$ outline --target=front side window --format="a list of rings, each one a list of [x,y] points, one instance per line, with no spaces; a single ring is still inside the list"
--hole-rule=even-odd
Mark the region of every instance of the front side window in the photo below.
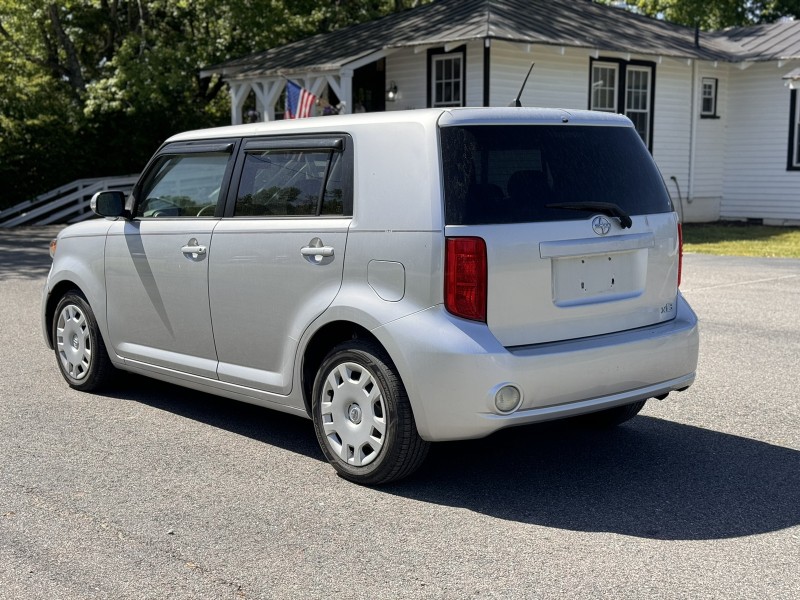
[[[231,155],[227,152],[177,154],[161,156],[146,179],[139,193],[135,216],[143,218],[178,217],[213,217],[220,198],[226,171]]]
[[[465,68],[464,51],[455,51],[448,53],[429,53],[429,65],[430,107],[457,107],[465,105],[464,66]]]
[[[712,118],[717,116],[717,96],[718,80],[715,78],[702,78],[701,101],[701,117]]]
[[[344,205],[346,184],[344,176],[344,153],[333,149],[296,150],[267,149],[247,151],[238,191],[234,216],[300,216],[345,215]]]
[[[590,71],[590,84],[589,109],[598,111],[620,113],[630,118],[641,138],[650,149],[652,148],[652,136],[654,81],[654,67],[653,63],[619,61],[612,59],[592,60]]]

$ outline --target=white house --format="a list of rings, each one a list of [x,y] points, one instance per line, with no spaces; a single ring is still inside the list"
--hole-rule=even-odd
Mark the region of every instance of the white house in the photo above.
[[[505,106],[516,96],[531,63],[536,65],[520,100],[524,106],[551,106],[620,112],[629,116],[658,163],[668,187],[686,221],[711,221],[719,219],[760,219],[769,224],[800,224],[800,98],[800,21],[704,33],[586,0],[440,0],[397,14],[208,67],[200,75],[221,75],[230,86],[233,123],[242,123],[244,106],[251,106],[260,119],[268,120],[281,117],[285,79],[291,78],[332,106],[342,102],[343,110],[397,110],[437,106]]]

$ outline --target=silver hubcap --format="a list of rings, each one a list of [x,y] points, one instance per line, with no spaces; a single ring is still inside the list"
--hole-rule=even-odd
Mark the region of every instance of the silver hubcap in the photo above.
[[[92,349],[89,326],[83,311],[77,305],[66,305],[58,316],[56,327],[56,347],[61,364],[65,372],[74,380],[80,380],[86,377],[91,364]]]
[[[354,466],[366,466],[377,458],[384,443],[386,432],[386,416],[385,403],[376,380],[366,368],[356,363],[347,362],[337,365],[328,375],[322,390],[321,417],[327,443],[331,450],[345,462]]]

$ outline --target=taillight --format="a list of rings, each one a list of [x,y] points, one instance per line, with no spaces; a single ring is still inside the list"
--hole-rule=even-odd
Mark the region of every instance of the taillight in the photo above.
[[[474,237],[453,237],[446,239],[445,268],[445,283],[444,296],[446,309],[452,314],[463,318],[486,322],[487,284],[487,265],[486,244],[482,238]]]
[[[678,274],[678,287],[680,286],[682,278],[683,247],[682,223],[678,223],[678,237],[679,251]]]

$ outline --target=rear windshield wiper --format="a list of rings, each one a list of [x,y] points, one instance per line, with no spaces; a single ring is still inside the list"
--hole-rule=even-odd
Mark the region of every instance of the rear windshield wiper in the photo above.
[[[632,227],[632,219],[624,210],[615,203],[594,201],[586,201],[584,202],[574,202],[552,203],[544,205],[546,208],[585,211],[596,211],[611,217],[615,217],[620,220],[620,224],[623,229]]]

